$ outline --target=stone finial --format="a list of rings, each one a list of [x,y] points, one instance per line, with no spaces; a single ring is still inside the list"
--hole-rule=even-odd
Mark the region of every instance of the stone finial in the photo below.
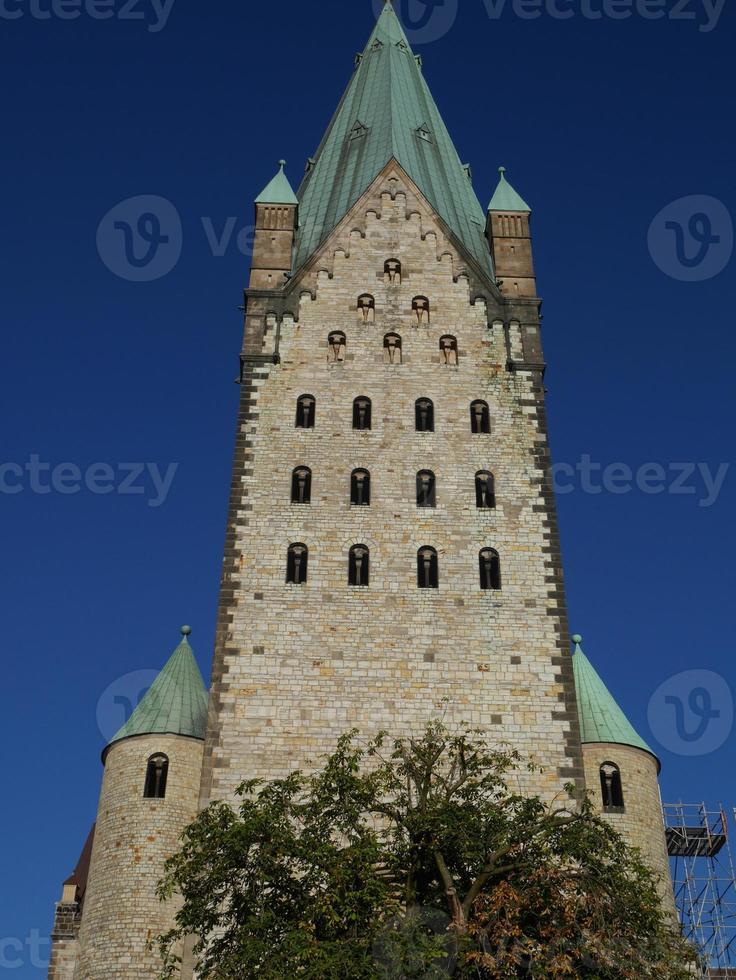
[[[192,628],[187,625],[185,625],[181,627],[181,632],[182,636],[186,637],[190,636],[192,632]]]
[[[583,639],[582,635],[578,634],[574,634],[571,638],[572,642],[578,646],[582,644],[583,640]]]

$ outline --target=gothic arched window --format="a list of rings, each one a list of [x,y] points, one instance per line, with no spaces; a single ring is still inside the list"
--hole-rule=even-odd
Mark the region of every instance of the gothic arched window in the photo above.
[[[360,312],[364,323],[372,323],[375,319],[375,300],[373,296],[369,294],[363,294],[358,297],[357,306],[358,311]]]
[[[369,549],[364,545],[355,545],[350,549],[349,556],[349,585],[359,587],[366,587],[369,585],[370,573],[370,556]]]
[[[437,551],[431,547],[424,547],[419,550],[417,556],[417,571],[418,587],[425,589],[438,589],[438,558]]]
[[[440,338],[439,345],[443,365],[449,366],[458,366],[458,347],[457,340],[454,336],[446,335]]]
[[[144,798],[153,799],[165,799],[169,765],[169,760],[167,756],[163,754],[155,754],[148,759],[144,789]]]
[[[359,397],[354,400],[353,407],[353,428],[359,430],[370,430],[372,426],[371,421],[372,407],[370,398],[365,397]]]
[[[495,486],[495,480],[493,474],[487,471],[479,471],[475,477],[476,499],[476,506],[481,509],[492,509],[496,507]]]
[[[351,476],[351,504],[358,506],[369,506],[371,493],[371,480],[370,473],[364,469],[355,469]]]
[[[483,549],[479,555],[480,586],[482,590],[501,590],[501,581],[500,558],[497,551],[493,549]]]
[[[620,811],[624,809],[624,801],[621,776],[618,766],[610,762],[606,762],[600,768],[600,777],[603,807],[605,811]]]
[[[472,403],[470,407],[471,427],[472,434],[489,434],[491,430],[489,405],[484,401],[478,400]]]
[[[423,398],[416,401],[415,406],[415,425],[416,431],[423,432],[434,432],[434,406],[432,400]]]
[[[428,298],[424,296],[417,296],[412,301],[412,309],[417,325],[422,325],[429,324],[430,320],[430,304]]]
[[[384,349],[384,360],[390,364],[402,364],[402,341],[400,336],[395,333],[390,333],[385,335],[383,343]]]
[[[384,279],[390,284],[400,284],[402,275],[401,264],[397,259],[389,259],[384,264]]]
[[[346,348],[346,335],[342,332],[336,331],[331,333],[328,338],[328,360],[332,363],[341,362],[345,360]]]
[[[309,504],[311,501],[311,494],[312,472],[308,467],[299,467],[294,470],[292,475],[291,498],[291,503],[302,504]]]
[[[304,394],[297,399],[296,422],[296,428],[314,428],[315,422],[315,417],[316,401],[314,397],[308,394]]]
[[[287,568],[286,579],[287,583],[299,585],[306,583],[308,572],[308,548],[303,544],[298,543],[289,545],[287,556]]]
[[[425,470],[418,473],[416,479],[416,488],[417,506],[423,508],[434,508],[436,505],[436,481],[435,474],[431,471]]]

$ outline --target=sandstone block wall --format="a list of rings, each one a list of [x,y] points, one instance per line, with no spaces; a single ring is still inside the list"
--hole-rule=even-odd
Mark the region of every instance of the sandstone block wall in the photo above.
[[[155,894],[165,860],[177,850],[181,832],[196,816],[203,747],[201,741],[177,736],[159,735],[136,737],[114,744],[107,756],[80,935],[80,956],[74,980],[154,980],[161,973],[157,950],[148,948],[149,942],[173,926],[174,904],[161,904]],[[165,799],[145,799],[143,795],[147,764],[150,756],[162,752],[170,759]]]

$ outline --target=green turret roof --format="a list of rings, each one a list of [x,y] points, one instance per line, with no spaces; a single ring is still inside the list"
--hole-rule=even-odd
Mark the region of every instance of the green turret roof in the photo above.
[[[472,186],[468,168],[463,166],[423,76],[419,59],[413,54],[393,6],[387,2],[362,55],[358,56],[355,71],[298,192],[301,230],[297,241],[296,266],[303,264],[344,217],[392,158],[396,159],[481,268],[492,276],[490,252],[484,235],[486,218]]]
[[[638,734],[629,721],[584,653],[582,647],[582,637],[578,635],[572,637],[575,646],[573,665],[581,732],[582,743],[614,743],[631,746],[648,752],[657,758],[654,752]]]
[[[286,161],[282,160],[279,163],[279,171],[256,199],[255,204],[271,204],[294,205],[298,205],[298,200],[285,173]]]
[[[181,735],[198,739],[205,738],[208,704],[208,695],[191,647],[187,638],[192,630],[186,626],[182,628],[182,640],[127,722],[117,733],[105,751],[103,757],[114,743],[130,737],[157,733]]]
[[[488,211],[508,211],[531,212],[531,209],[506,179],[505,177],[506,167],[499,167],[500,178],[499,183],[488,207]]]

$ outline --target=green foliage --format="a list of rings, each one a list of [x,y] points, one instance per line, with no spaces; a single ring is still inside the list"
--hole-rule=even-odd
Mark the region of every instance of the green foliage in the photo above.
[[[511,792],[506,779],[522,767],[518,753],[491,748],[480,731],[453,733],[434,723],[418,739],[398,739],[388,746],[386,734],[361,744],[356,731],[343,736],[322,769],[310,775],[297,772],[274,782],[248,781],[240,788],[237,809],[223,803],[211,804],[185,832],[181,851],[169,860],[159,891],[163,900],[178,894],[183,900],[175,929],[161,940],[164,980],[176,977],[183,940],[192,942],[201,980],[281,980],[292,975],[305,980],[409,980],[422,977],[497,978],[582,978],[592,980],[689,980],[693,956],[661,907],[652,874],[612,828],[595,815],[589,802],[568,795],[557,807]]]

